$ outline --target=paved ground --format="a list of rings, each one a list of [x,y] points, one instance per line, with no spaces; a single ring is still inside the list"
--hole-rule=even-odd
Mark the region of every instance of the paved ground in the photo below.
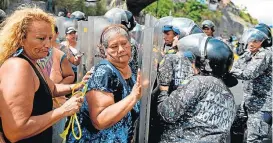
[[[235,87],[231,88],[231,90],[235,98],[236,105],[239,105],[243,99],[243,96],[242,83],[240,80],[239,82]]]
[[[231,90],[235,98],[236,105],[239,105],[243,99],[243,96],[242,83],[243,82],[239,81],[238,85],[234,86],[236,87],[231,88]],[[262,143],[272,143],[272,140],[267,140],[269,141],[265,141]],[[270,132],[270,133],[272,137],[272,132]],[[229,141],[226,142],[229,143]]]

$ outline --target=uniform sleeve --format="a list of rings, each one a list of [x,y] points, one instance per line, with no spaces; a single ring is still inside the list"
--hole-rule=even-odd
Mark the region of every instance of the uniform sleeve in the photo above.
[[[246,55],[247,57],[249,53],[247,52],[246,52],[238,58],[239,59],[235,61],[233,65],[232,70],[237,69],[239,69],[244,66],[244,65],[246,61]]]
[[[268,67],[268,62],[267,58],[271,58],[270,57],[264,54],[262,54],[252,57],[251,61],[248,62],[244,61],[248,59],[246,58],[241,58],[237,61],[239,61],[239,63],[235,65],[231,72],[236,78],[244,80],[251,80],[256,78],[264,73],[264,72]],[[242,63],[244,62],[247,64],[239,64]]]
[[[88,82],[88,87],[87,91],[94,90],[98,90],[111,93],[115,92],[118,88],[118,83],[120,83],[116,80],[118,80],[116,76],[112,71],[111,68],[106,65],[100,65],[100,66],[96,68],[96,69],[91,77]]]
[[[182,115],[184,115],[186,109],[191,106],[194,106],[195,102],[197,102],[197,98],[200,96],[201,92],[201,90],[200,83],[196,81],[188,81],[192,83],[190,83],[186,86],[182,88],[176,90],[172,92],[170,96],[166,98],[160,103],[159,104],[157,109],[158,113],[162,118],[165,122],[173,123],[180,119]]]
[[[160,85],[165,86],[169,86],[172,80],[173,76],[173,66],[171,58],[169,55],[165,55],[165,56],[161,62],[160,61],[159,70],[159,79]]]

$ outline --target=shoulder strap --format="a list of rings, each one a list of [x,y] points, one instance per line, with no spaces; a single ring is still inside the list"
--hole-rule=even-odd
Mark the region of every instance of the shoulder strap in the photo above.
[[[36,67],[29,59],[24,56],[25,55],[20,54],[18,57],[25,59],[27,62],[28,60],[28,62],[34,70],[36,74],[40,80],[41,83],[39,83],[45,85],[46,89],[50,95],[51,94],[52,94],[48,85],[45,80],[42,76],[41,74]]]

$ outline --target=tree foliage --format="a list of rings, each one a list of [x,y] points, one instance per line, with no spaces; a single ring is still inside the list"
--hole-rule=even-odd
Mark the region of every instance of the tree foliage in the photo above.
[[[175,3],[170,0],[158,0],[158,2],[155,2],[149,6],[144,9],[144,13],[149,13],[159,18],[166,16],[168,16],[171,14],[176,17],[184,17],[189,18],[200,24],[203,20],[208,19],[209,19],[217,23],[219,23],[221,19],[222,13],[219,11],[212,11],[208,9],[207,5],[202,4],[199,2],[195,0],[188,0],[188,1],[184,3],[180,2]]]
[[[235,8],[239,10],[239,17],[240,17],[245,21],[250,23],[254,25],[258,24],[258,20],[252,17],[247,11],[247,7],[242,5],[241,6],[235,5],[233,4],[235,3],[229,3],[230,8],[231,7],[235,6]]]
[[[247,10],[242,10],[244,11],[240,11],[239,16],[245,21],[250,23],[254,25],[258,24],[258,20],[252,17],[251,16],[250,14],[245,11]]]

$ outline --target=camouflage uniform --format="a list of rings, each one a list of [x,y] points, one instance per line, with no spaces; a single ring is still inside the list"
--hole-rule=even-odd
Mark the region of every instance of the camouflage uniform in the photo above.
[[[273,46],[267,48],[272,51],[271,52],[273,51]]]
[[[184,80],[188,77],[193,75],[194,73],[192,66],[192,64],[185,56],[181,57],[178,52],[178,54],[169,54],[165,55],[164,59],[160,62],[159,69],[159,77],[160,85],[165,86],[169,86],[169,93],[170,93],[178,87],[182,82]]]
[[[272,55],[271,51],[263,48],[260,48],[258,52],[254,54],[251,54],[250,51],[245,52],[234,64],[231,71],[236,78],[244,80],[243,83],[244,103],[247,110],[248,117],[247,126],[248,129],[247,142],[262,142],[262,140],[268,136],[268,130],[270,126],[265,119],[269,116],[272,111],[272,96],[271,98],[272,92]],[[272,120],[272,115],[271,118]]]
[[[188,60],[184,57],[179,56],[181,55],[175,54],[171,54],[169,53],[165,55],[163,60],[161,61],[159,65],[158,78],[157,78],[161,86],[168,86],[169,88],[168,94],[175,90],[186,77],[193,75],[193,71],[192,66],[189,60]],[[150,134],[149,141],[151,143],[158,142],[159,139],[158,136],[161,136],[163,130],[162,126],[162,122],[159,117],[156,110],[157,110],[157,102],[156,98],[152,98],[151,109],[151,113],[150,117],[151,121],[150,120],[151,125],[149,129],[150,131],[149,136]],[[154,90],[158,91],[153,94],[152,93],[152,97],[156,97],[160,92],[164,92],[165,91]]]
[[[158,113],[162,118],[165,122],[164,126],[164,131],[161,137],[161,143],[211,143],[213,142],[218,143],[222,143],[226,142],[227,136],[236,113],[235,106],[235,101],[233,96],[231,92],[224,83],[220,80],[214,77],[210,76],[191,76],[188,80],[184,80],[181,86],[171,93],[170,96],[166,95],[159,95],[158,102],[159,102],[158,109]]]
[[[163,50],[164,55],[171,54],[176,54],[177,52],[177,50],[170,46],[164,45],[164,52]]]

